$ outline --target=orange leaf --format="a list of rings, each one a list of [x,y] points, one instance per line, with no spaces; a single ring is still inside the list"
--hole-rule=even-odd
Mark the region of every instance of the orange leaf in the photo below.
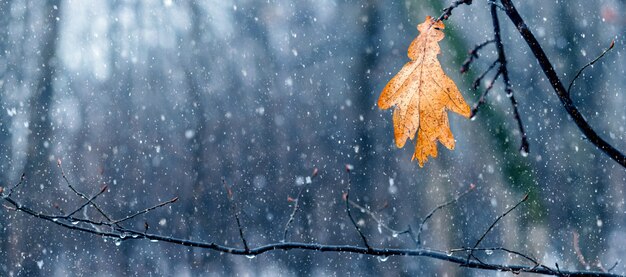
[[[455,142],[449,126],[447,109],[469,118],[470,110],[454,82],[445,74],[437,58],[440,51],[438,42],[444,38],[443,30],[444,26],[443,22],[434,20],[431,16],[427,16],[425,22],[417,26],[420,33],[416,39],[412,42],[408,50],[408,56],[411,60],[391,79],[382,92],[378,101],[378,106],[382,109],[387,109],[394,106],[393,118],[395,141],[398,148],[402,148],[407,139],[414,139],[417,132],[417,141],[415,150],[412,160],[417,159],[421,168],[429,156],[437,157],[437,139],[449,149],[454,149]]]

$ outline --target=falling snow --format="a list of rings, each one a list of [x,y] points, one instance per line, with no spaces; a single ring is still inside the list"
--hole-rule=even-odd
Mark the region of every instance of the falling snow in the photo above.
[[[496,45],[486,45],[464,75],[458,72],[470,49],[494,36],[487,0],[457,7],[447,22],[440,57],[443,70],[453,79],[470,106],[475,105],[487,86],[494,85],[472,121],[448,113],[456,141],[456,151],[441,151],[421,169],[411,159],[411,147],[398,149],[393,140],[392,115],[376,107],[376,99],[389,79],[408,61],[406,50],[426,15],[437,16],[451,1],[237,1],[159,1],[0,1],[0,191],[4,196],[25,177],[10,196],[38,211],[61,216],[74,212],[68,226],[109,232],[124,230],[119,237],[102,237],[58,226],[63,219],[48,222],[16,212],[5,199],[0,225],[4,240],[0,252],[0,276],[236,276],[434,276],[502,276],[498,272],[471,270],[451,263],[419,258],[306,251],[272,251],[258,255],[239,256],[140,238],[145,233],[243,248],[234,214],[238,215],[250,248],[282,241],[292,212],[286,241],[363,246],[363,241],[345,212],[347,196],[354,221],[373,247],[415,249],[415,242],[404,229],[418,230],[423,218],[442,203],[454,202],[437,210],[421,228],[421,247],[439,250],[444,255],[468,257],[450,250],[471,247],[496,218],[528,194],[530,199],[499,221],[479,245],[483,247],[506,247],[565,270],[585,269],[576,251],[580,250],[594,271],[598,260],[607,268],[626,256],[626,170],[592,144],[567,114],[528,46],[503,11],[498,9],[512,91],[508,95],[500,78],[493,83],[494,69],[473,87],[473,81],[497,59]],[[580,69],[615,41],[615,48],[579,75],[569,94],[585,120],[618,151],[626,152],[626,62],[624,52],[625,4],[621,1],[532,1],[514,1],[566,87]],[[497,250],[474,252],[483,261],[529,264],[527,259]],[[511,104],[515,97],[530,149],[521,148],[521,135]],[[108,226],[83,223],[78,217],[108,222],[130,216],[126,221]],[[131,216],[177,196],[177,202]],[[626,275],[626,263],[620,261],[611,272]],[[98,210],[88,200],[105,188],[95,200]],[[578,234],[578,249],[573,244],[573,233]]]

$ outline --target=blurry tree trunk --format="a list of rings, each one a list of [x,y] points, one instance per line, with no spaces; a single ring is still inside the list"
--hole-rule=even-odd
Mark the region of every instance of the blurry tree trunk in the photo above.
[[[202,41],[200,25],[202,24],[202,16],[201,7],[195,2],[189,2],[191,27],[190,34],[186,37],[189,39],[178,39],[180,49],[185,49],[189,57],[183,60],[183,64],[189,97],[191,101],[189,108],[194,111],[193,126],[196,135],[191,139],[188,139],[188,144],[187,148],[192,152],[192,159],[191,163],[192,171],[192,201],[189,201],[185,208],[185,212],[190,220],[188,227],[189,236],[194,237],[203,238],[204,228],[210,223],[206,220],[212,215],[201,211],[209,210],[208,200],[211,195],[207,193],[209,181],[208,167],[206,169],[205,152],[205,144],[207,141],[206,133],[209,129],[207,125],[208,123],[207,113],[202,95],[202,90],[198,80],[199,76],[203,76],[202,72],[198,72],[198,70],[205,67],[200,64],[202,58],[197,56],[199,53],[197,47]],[[205,268],[209,262],[209,256],[202,254],[203,250],[197,251],[190,251],[188,259],[189,265],[193,268],[198,268],[200,273]]]
[[[42,39],[39,46],[39,53],[41,53],[41,63],[40,74],[38,78],[35,82],[34,90],[29,101],[28,105],[30,109],[29,118],[29,128],[26,170],[30,180],[36,184],[40,183],[47,179],[50,166],[48,159],[50,147],[48,147],[52,140],[52,124],[50,120],[50,110],[53,94],[53,84],[56,68],[56,53],[58,37],[58,31],[60,8],[59,4],[60,0],[54,1],[46,1],[43,8],[44,14],[43,30],[41,35]]]
[[[214,56],[225,49],[219,40],[213,40],[205,38],[214,36],[209,17],[198,2],[190,2],[188,6],[191,28],[186,34],[182,34],[177,40],[179,49],[183,49],[181,68],[184,72],[184,80],[188,94],[189,128],[195,132],[194,136],[185,142],[186,149],[191,155],[191,195],[192,201],[187,202],[184,212],[188,221],[188,236],[201,239],[207,239],[208,234],[215,234],[222,230],[222,226],[228,226],[233,223],[229,216],[217,217],[214,208],[229,204],[221,197],[215,200],[216,195],[222,196],[223,188],[220,182],[220,177],[230,184],[229,174],[240,169],[241,161],[227,160],[228,155],[233,159],[245,157],[247,153],[241,148],[239,155],[229,155],[227,147],[218,147],[229,144],[225,131],[233,127],[219,121],[218,114],[224,114],[223,107],[219,105],[219,100],[212,96],[203,88],[211,82],[212,75],[223,76],[219,72],[219,67],[214,64]],[[232,274],[233,264],[225,265],[233,260],[220,258],[216,261],[215,257],[207,255],[205,249],[193,249],[187,258],[187,262],[194,272],[202,274],[213,265],[217,263],[223,264],[227,274]],[[242,83],[233,76],[236,76],[232,63],[223,75],[232,77],[234,79],[218,93],[235,93],[241,89]],[[214,157],[220,157],[219,165],[215,165]],[[210,141],[211,135],[215,135],[215,142]],[[243,97],[233,97],[239,100]],[[230,215],[227,209],[224,213]]]
[[[26,45],[22,47],[37,47],[37,51],[32,52],[40,54],[37,64],[39,65],[38,72],[28,104],[29,110],[27,149],[27,157],[24,171],[28,179],[28,186],[33,189],[43,187],[45,192],[51,191],[50,173],[49,169],[53,166],[48,159],[51,147],[53,129],[50,117],[50,110],[53,94],[53,83],[56,72],[56,54],[58,37],[60,10],[61,12],[60,0],[42,1],[40,33],[34,35],[40,38],[38,45]],[[37,261],[41,261],[42,249],[47,232],[45,228],[35,230],[31,228],[13,226],[13,235],[11,243],[13,243],[10,266],[18,269],[17,265],[22,264],[21,272],[26,276],[37,276],[42,275],[41,269],[37,265]],[[28,225],[28,220],[22,220],[13,222],[18,225],[24,224]],[[26,252],[33,256],[23,257],[21,252]],[[37,19],[32,19],[31,25],[37,23]],[[40,237],[33,237],[36,233]],[[47,192],[46,196],[51,195]]]
[[[11,135],[9,131],[11,127],[12,121],[4,111],[5,105],[4,96],[3,81],[0,85],[0,105],[3,109],[0,112],[0,187],[9,187],[12,182],[9,178],[12,162],[12,150]],[[10,44],[9,39],[9,29],[11,18],[10,10],[12,1],[8,0],[0,0],[0,26],[5,26],[0,35],[0,53],[6,53],[9,49]],[[8,264],[8,250],[10,245],[7,234],[8,232],[6,215],[0,218],[0,237],[4,238],[0,241],[0,275],[7,275]],[[8,57],[0,57],[0,63],[5,64],[0,67],[0,80],[4,80],[9,70],[7,65],[8,63]]]
[[[355,146],[355,156],[358,160],[355,163],[355,188],[363,188],[359,191],[355,190],[355,199],[364,196],[370,196],[367,204],[377,205],[376,201],[384,198],[377,196],[378,186],[377,187],[378,180],[372,180],[369,173],[379,164],[375,158],[372,138],[374,137],[373,131],[372,121],[375,116],[374,109],[379,92],[373,89],[377,86],[370,81],[371,73],[377,66],[380,61],[377,54],[379,44],[381,26],[379,24],[384,24],[379,11],[380,2],[376,0],[372,0],[367,3],[362,11],[363,25],[359,41],[356,45],[359,55],[353,72],[355,81],[354,86],[351,90],[354,95],[357,116],[352,121],[356,123]],[[366,268],[377,269],[381,268],[374,263],[379,262],[375,259],[365,259]],[[374,234],[377,226],[371,223],[369,233]],[[370,271],[371,274],[379,275],[383,272],[375,271]]]
[[[598,192],[609,194],[608,186],[610,178],[594,180],[592,185],[581,185],[574,191],[574,197],[569,197],[564,199],[569,207],[576,207],[582,202],[587,204],[587,209],[571,210],[564,216],[572,220],[574,230],[580,234],[580,248],[587,260],[593,260],[602,256],[602,252],[609,249],[606,238],[610,237],[610,228],[587,228],[596,224],[596,219],[600,219],[610,224],[612,211],[606,207],[602,200],[602,197],[598,197]],[[565,64],[571,65],[567,75],[574,74],[594,57],[592,56],[584,56],[579,54],[580,49],[594,49],[587,48],[586,41],[580,38],[580,34],[584,34],[586,30],[590,29],[590,26],[582,27],[577,18],[582,8],[577,6],[561,5],[556,7],[558,14],[566,15],[559,18],[558,27],[566,41],[565,48],[560,51],[565,51],[568,47],[573,50],[567,55],[562,55]],[[599,97],[594,93],[587,93],[602,87],[600,83],[606,81],[599,78],[579,78],[571,92],[575,102],[587,104],[581,106],[582,112],[591,115],[602,106],[606,96]],[[586,182],[587,176],[592,176],[597,169],[592,167],[586,167],[576,172],[575,180],[579,182]],[[575,154],[582,160],[588,159],[589,164],[600,164],[604,157],[600,155],[594,155],[590,158],[583,150]],[[559,170],[555,168],[545,174]],[[611,197],[610,194],[603,197]],[[581,212],[586,216],[580,216]],[[585,108],[590,109],[585,112]]]
[[[356,80],[354,90],[357,108],[357,116],[354,120],[357,124],[356,145],[359,147],[357,156],[358,160],[356,170],[359,176],[365,176],[369,170],[373,168],[372,162],[373,152],[371,131],[372,129],[371,120],[374,115],[373,109],[377,100],[378,92],[372,89],[376,86],[370,82],[370,72],[376,67],[379,62],[377,51],[378,40],[380,36],[378,23],[382,22],[378,10],[378,1],[370,1],[366,6],[363,12],[366,19],[365,20],[361,37],[361,43],[357,45],[360,55],[357,59],[357,63],[354,72],[357,75],[353,78]],[[356,183],[367,182],[367,178],[361,178],[357,177]]]

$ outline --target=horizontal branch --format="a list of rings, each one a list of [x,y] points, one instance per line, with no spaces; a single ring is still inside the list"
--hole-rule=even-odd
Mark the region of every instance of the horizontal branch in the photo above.
[[[527,197],[496,219],[473,248],[467,249],[471,254],[466,258],[455,255],[454,250],[444,251],[421,248],[417,242],[417,248],[399,248],[373,247],[369,245],[365,237],[352,217],[349,213],[350,203],[349,197],[350,179],[350,166],[345,166],[348,173],[348,185],[343,196],[349,216],[361,237],[365,246],[291,242],[282,241],[277,243],[272,243],[252,248],[245,238],[243,232],[243,228],[238,218],[238,209],[233,201],[233,194],[231,189],[224,183],[228,198],[231,202],[243,244],[243,248],[234,247],[205,241],[198,241],[149,233],[146,222],[144,231],[126,228],[120,223],[155,210],[177,201],[177,197],[136,213],[121,220],[113,221],[109,220],[105,222],[97,221],[87,218],[80,218],[72,216],[76,211],[68,215],[55,215],[37,211],[27,206],[22,205],[10,196],[11,188],[6,191],[0,186],[0,197],[10,205],[3,205],[11,211],[19,212],[57,225],[67,229],[91,234],[104,238],[111,238],[117,246],[123,241],[138,240],[149,240],[153,242],[161,242],[215,251],[227,254],[253,256],[273,251],[301,250],[308,251],[351,253],[372,256],[387,258],[391,256],[405,256],[424,257],[448,262],[464,267],[488,270],[518,273],[522,272],[561,276],[620,276],[606,271],[599,272],[591,271],[561,271],[557,263],[554,268],[544,265],[522,253],[502,248],[502,251],[515,254],[530,261],[532,265],[495,263],[485,262],[472,255],[472,251],[481,251],[477,247],[486,235],[501,218],[505,216],[527,199]],[[95,195],[89,198],[84,194],[77,191],[75,193],[79,195],[85,195],[86,200],[75,211],[81,210],[89,204],[97,206],[94,200],[106,190],[106,185]],[[471,184],[469,189],[452,200],[439,206],[436,210],[456,202],[474,188]],[[416,241],[410,227],[406,232]],[[105,212],[101,212],[109,219]],[[108,226],[103,229],[99,226]]]
[[[425,257],[453,263],[463,267],[490,270],[505,271],[517,273],[522,272],[561,276],[619,276],[621,275],[604,272],[586,271],[571,271],[555,269],[545,266],[539,267],[535,265],[531,266],[510,264],[495,264],[472,260],[467,261],[465,257],[460,257],[441,251],[425,249],[381,248],[365,247],[349,245],[337,245],[313,243],[284,242],[269,244],[253,248],[236,248],[209,242],[196,241],[148,233],[127,229],[117,226],[112,226],[112,231],[104,231],[77,224],[73,224],[69,221],[62,220],[58,217],[44,214],[18,204],[15,200],[5,195],[4,200],[14,206],[16,210],[52,223],[68,229],[92,234],[102,237],[108,237],[118,241],[146,239],[151,241],[155,241],[205,249],[235,255],[253,256],[273,251],[302,250],[325,252],[341,252],[383,257],[398,256],[404,256]]]

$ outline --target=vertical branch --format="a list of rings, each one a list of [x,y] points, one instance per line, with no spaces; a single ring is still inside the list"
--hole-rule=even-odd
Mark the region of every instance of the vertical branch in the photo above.
[[[498,55],[499,67],[499,72],[501,73],[505,87],[506,96],[510,99],[514,114],[514,116],[521,134],[521,143],[520,152],[523,156],[528,155],[529,149],[529,145],[524,127],[518,109],[518,105],[513,92],[508,72],[506,57],[501,37],[501,33],[499,21],[497,14],[497,7],[495,3],[491,1],[490,6],[490,13],[491,13],[494,30],[494,38]]]
[[[294,206],[289,218],[285,226],[284,231],[282,242],[286,242],[287,240],[287,236],[289,228],[291,224],[295,219],[296,214],[299,209],[299,200],[303,192],[306,187],[306,182],[300,189],[295,199],[290,197],[288,197],[288,201],[290,201],[294,202]],[[318,173],[318,169],[316,167],[310,177],[312,178],[316,177]]]
[[[343,199],[345,202],[346,211],[351,222],[357,231],[363,241],[363,242],[366,247],[366,248],[371,249],[371,248],[366,238],[360,229],[353,217],[350,210],[350,204],[349,195],[351,183],[350,172],[351,174],[351,167],[350,165],[346,165],[346,171],[348,175],[348,180],[346,188],[346,192],[343,195]]]
[[[246,240],[244,234],[242,226],[240,222],[239,214],[239,210],[237,206],[235,201],[233,199],[233,194],[232,190],[228,186],[224,179],[222,179],[223,184],[225,189],[227,193],[227,197],[231,205],[236,221],[239,233],[240,239],[241,239],[244,246],[245,251],[248,252],[249,248]]]
[[[296,197],[297,198],[294,198],[288,197],[288,201],[293,202],[294,204],[293,209],[285,226],[284,231],[282,242],[286,242],[287,240],[287,235],[291,224],[294,220],[296,214],[299,209],[299,200],[305,187],[305,185],[303,185],[300,189]]]

